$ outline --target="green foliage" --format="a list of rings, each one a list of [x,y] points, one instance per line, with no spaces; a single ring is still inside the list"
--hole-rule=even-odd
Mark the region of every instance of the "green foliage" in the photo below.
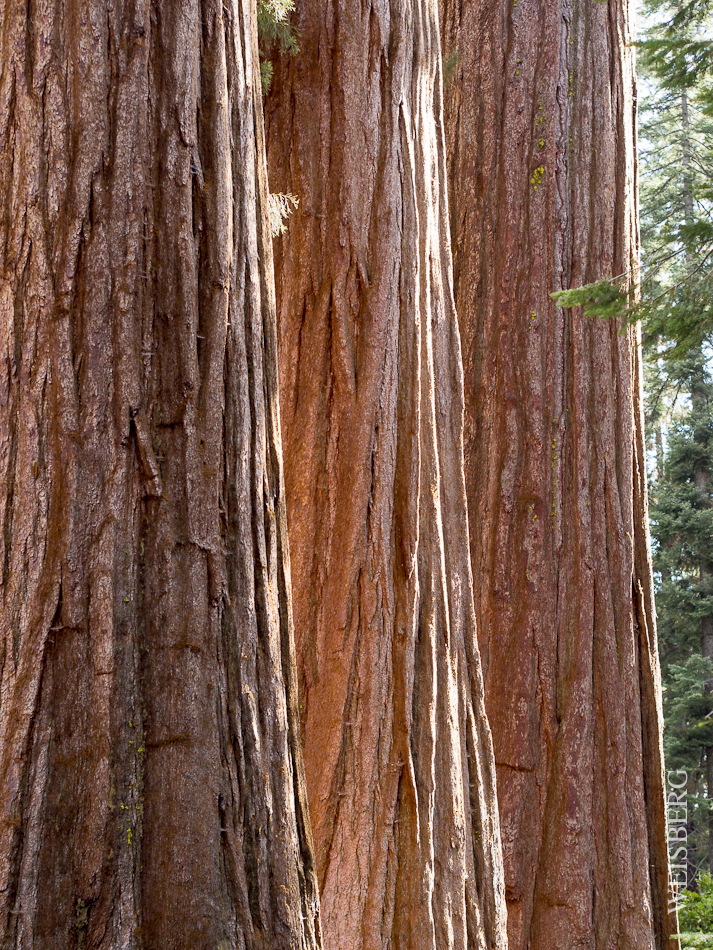
[[[707,864],[709,803],[707,799],[706,762],[713,749],[713,696],[709,694],[713,681],[713,662],[703,655],[703,625],[713,614],[713,392],[702,352],[694,351],[684,360],[670,364],[667,383],[676,394],[679,407],[660,414],[655,426],[667,421],[667,451],[657,479],[652,483],[650,512],[654,562],[665,725],[664,740],[666,768],[684,770],[688,775],[687,800],[688,833],[687,850],[693,868]]]
[[[713,705],[710,696],[704,695],[702,689],[704,683],[709,682],[713,673],[713,662],[695,653],[689,656],[680,664],[669,664],[667,671],[667,686],[665,698],[667,762],[669,767],[675,765],[696,767],[699,763],[701,751],[713,745],[713,721],[709,718]]]
[[[687,931],[692,933],[703,932],[707,935],[713,947],[713,880],[710,873],[705,872],[700,875],[697,892],[684,891],[679,908],[679,927],[682,932]],[[707,946],[706,944],[696,943],[690,943],[689,946]]]
[[[558,306],[568,308],[582,306],[587,316],[614,319],[627,316],[630,309],[630,295],[621,284],[621,280],[604,279],[591,283],[580,288],[563,290],[550,294]]]
[[[260,60],[260,70],[261,84],[263,95],[266,95],[269,90],[271,84],[273,72],[273,64],[267,60]]]
[[[289,22],[289,14],[295,9],[295,0],[257,0],[257,20],[261,59],[260,68],[262,88],[265,95],[269,89],[273,72],[273,64],[264,58],[276,45],[280,52],[294,55],[299,51],[297,34]]]
[[[654,77],[668,90],[692,89],[699,86],[711,72],[711,44],[705,33],[713,8],[712,0],[648,0],[644,5],[644,14],[654,20],[642,42],[638,43],[639,57],[639,66],[648,75]]]
[[[607,281],[601,280],[557,297],[560,306],[582,306],[588,315],[643,321],[645,343],[661,358],[671,361],[682,360],[691,349],[700,349],[713,339],[713,43],[711,39],[712,0],[647,0],[644,12],[651,22],[638,46],[638,69],[648,93],[640,109],[641,232],[644,250],[643,267]],[[625,289],[639,282],[642,294],[635,301]]]
[[[290,14],[295,8],[295,0],[257,0],[257,20],[260,42],[269,47],[277,42],[282,52],[288,52],[294,55],[298,52],[297,37],[288,20]]]
[[[681,950],[713,950],[713,933],[694,933],[680,932],[680,940]]]

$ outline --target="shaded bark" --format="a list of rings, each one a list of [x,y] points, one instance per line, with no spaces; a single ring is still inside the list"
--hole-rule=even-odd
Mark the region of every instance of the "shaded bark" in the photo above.
[[[445,60],[454,73],[446,92],[446,126],[456,303],[463,341],[466,403],[465,454],[478,630],[497,768],[511,948],[668,946],[675,919],[667,913],[667,866],[660,688],[648,539],[640,350],[636,331],[554,307],[550,292],[629,271],[637,262],[634,75],[628,0],[584,4],[440,0]]]
[[[462,452],[462,372],[458,329],[453,305],[447,219],[438,21],[434,0],[331,1],[298,4],[299,56],[277,61],[266,109],[271,185],[301,199],[276,252],[281,388],[289,522],[293,559],[295,622],[307,785],[314,831],[326,947],[355,950],[505,947],[504,900],[491,742],[484,712],[473,608]]]
[[[0,926],[3,948],[313,948],[319,946],[318,909],[298,735],[285,514],[278,415],[276,336],[254,5],[246,1],[53,0],[30,4],[9,0],[3,11],[0,87],[0,565]]]

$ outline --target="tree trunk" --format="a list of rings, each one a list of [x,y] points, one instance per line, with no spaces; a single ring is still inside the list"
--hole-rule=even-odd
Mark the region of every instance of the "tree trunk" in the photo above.
[[[504,901],[490,734],[484,713],[473,609],[462,451],[462,363],[452,292],[445,181],[439,32],[435,0],[381,0],[366,7],[358,0],[298,4],[299,55],[277,61],[266,111],[271,184],[301,199],[276,254],[281,387],[288,508],[295,578],[295,621],[307,784],[314,832],[326,946],[337,950],[433,950],[505,947]]]
[[[4,578],[0,603],[0,918],[4,948],[312,948],[320,945],[316,890],[299,745],[276,373],[277,353],[254,4],[245,0],[9,2],[4,7],[0,83],[0,167],[2,272],[0,282],[0,559]]]
[[[684,213],[687,224],[694,224],[694,212],[693,179],[691,168],[692,162],[692,150],[690,137],[690,122],[688,94],[685,88],[681,92],[681,113],[683,134],[681,143],[683,167],[684,171],[683,182]],[[686,257],[689,270],[692,266],[690,260],[690,251],[687,251]]]
[[[497,767],[511,950],[560,947],[666,947],[676,919],[667,912],[667,861],[660,688],[648,534],[640,352],[637,331],[555,307],[549,293],[628,271],[638,263],[633,63],[628,0],[586,4],[441,0],[445,63],[454,76],[446,91],[446,126],[456,303],[463,342],[466,404],[465,453],[478,630]]]

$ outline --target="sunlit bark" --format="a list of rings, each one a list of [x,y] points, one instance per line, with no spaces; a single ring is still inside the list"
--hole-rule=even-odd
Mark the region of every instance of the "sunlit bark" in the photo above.
[[[466,404],[465,451],[477,622],[496,761],[512,950],[576,947],[665,948],[674,921],[667,916],[667,853],[662,769],[660,687],[648,536],[639,346],[636,331],[555,307],[550,292],[630,271],[637,263],[634,75],[629,2],[591,3],[471,0],[441,0],[445,62],[452,75],[446,91],[446,125],[456,302],[463,342]]]
[[[301,52],[277,61],[266,109],[270,176],[272,189],[300,197],[276,255],[281,397],[307,784],[314,830],[326,946],[341,950],[433,950],[505,947],[504,901],[490,734],[485,719],[474,621],[462,452],[462,372],[458,329],[453,304],[445,186],[439,35],[436,2],[331,0],[298,4],[295,21]]]

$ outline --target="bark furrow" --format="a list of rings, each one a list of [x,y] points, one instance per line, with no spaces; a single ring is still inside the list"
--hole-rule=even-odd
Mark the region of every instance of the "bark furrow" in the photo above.
[[[460,346],[452,293],[442,121],[442,82],[437,9],[434,0],[330,0],[299,4],[294,21],[301,47],[298,56],[277,58],[266,110],[269,176],[274,191],[294,193],[301,201],[276,249],[280,383],[305,762],[320,885],[325,944],[334,950],[504,948],[504,900],[491,742],[485,715],[474,621],[462,452],[462,376]]]
[[[320,945],[318,911],[299,739],[277,389],[277,347],[254,3],[243,0],[51,0],[30,4],[9,0],[3,8],[0,60],[0,558],[0,928],[3,948],[245,948],[316,948]]]
[[[630,1],[539,3],[441,0],[444,58],[451,75],[446,91],[446,132],[456,304],[463,343],[465,383],[465,454],[477,623],[496,760],[511,950],[622,946],[663,950],[676,923],[667,916],[667,865],[659,675],[648,534],[639,341],[636,331],[555,307],[550,292],[635,270],[638,258],[633,50]]]

